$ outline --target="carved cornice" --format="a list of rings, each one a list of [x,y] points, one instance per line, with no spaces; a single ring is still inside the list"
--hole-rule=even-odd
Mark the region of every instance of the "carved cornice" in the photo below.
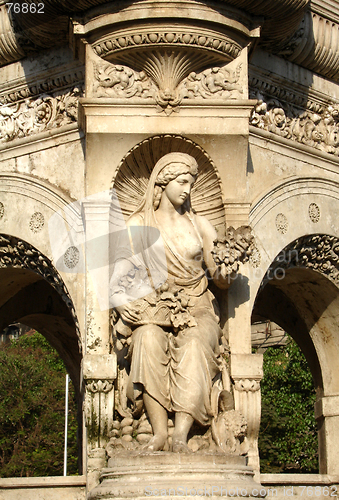
[[[51,70],[44,79],[41,75],[39,79],[35,77],[30,79],[23,78],[15,80],[1,86],[0,97],[0,104],[9,104],[46,93],[69,88],[72,85],[76,85],[80,88],[82,88],[84,84],[84,68],[80,67],[75,67],[65,71],[62,73],[58,72],[54,74]]]
[[[232,39],[228,36],[210,29],[198,28],[191,26],[183,26],[179,28],[176,26],[155,26],[144,28],[137,27],[133,29],[126,30],[121,30],[93,44],[93,48],[96,54],[108,60],[118,61],[139,69],[143,69],[143,63],[142,58],[148,55],[148,51],[143,49],[151,49],[154,55],[154,48],[158,49],[165,49],[164,53],[168,50],[175,51],[179,48],[178,53],[185,53],[185,47],[192,50],[188,53],[191,55],[193,49],[197,48],[199,51],[199,57],[195,57],[195,61],[190,62],[188,58],[186,65],[190,64],[192,70],[208,65],[208,60],[211,64],[221,61],[230,61],[237,57],[240,53],[242,46],[237,40]],[[151,59],[148,64],[152,64]]]
[[[313,92],[282,79],[274,80],[264,75],[252,73],[249,80],[250,86],[250,97],[258,99],[258,103],[251,114],[250,124],[261,129],[283,137],[334,155],[339,156],[339,102],[329,98],[325,95],[318,92]]]
[[[265,50],[279,55],[335,81],[339,81],[339,8],[339,2],[335,0],[277,0],[270,2],[263,0],[216,0],[214,12],[233,9],[233,28],[243,22],[246,27],[248,36],[256,21],[258,27],[258,16],[262,18],[262,29],[259,43]],[[193,4],[195,9],[198,2],[191,0],[176,0],[169,3],[162,0],[145,0],[134,2],[128,0],[115,3],[104,0],[79,0],[72,2],[65,0],[44,0],[44,14],[13,13],[9,16],[5,5],[0,5],[0,66],[22,58],[32,50],[38,50],[67,44],[69,18],[74,19],[75,15],[82,16],[88,22],[92,19],[97,20],[103,12],[107,18],[113,14],[119,16],[126,13],[124,21],[129,22],[128,14],[135,4],[139,10],[147,7],[154,12],[173,6],[180,17],[180,9],[186,13],[187,4]],[[125,52],[119,44],[119,37],[123,42],[123,36],[106,40],[109,46],[112,42],[112,49],[106,46],[101,46],[102,52]],[[148,35],[176,36],[173,25],[169,33],[149,32],[140,47],[153,45]],[[227,47],[224,53],[232,57],[232,51],[238,51],[237,44],[242,45],[238,39],[231,36],[233,47]],[[205,8],[205,24],[211,20],[206,13],[212,4],[207,1],[200,2],[201,8]],[[212,46],[208,52],[217,55],[218,49]],[[138,70],[138,66],[131,65],[124,57],[123,63]],[[222,40],[219,39],[219,55],[223,53]],[[182,37],[190,35],[194,38],[189,32],[182,32]],[[36,3],[36,0],[27,0],[28,5]],[[197,30],[207,29],[202,23]],[[212,44],[216,44],[220,33],[213,40]],[[186,42],[191,47],[195,42]],[[207,46],[202,45],[202,50],[207,50]],[[141,40],[144,34],[139,31]],[[152,16],[149,21],[154,24]],[[251,18],[254,24],[250,26]],[[160,20],[161,14],[156,19]],[[205,38],[203,33],[200,38]]]

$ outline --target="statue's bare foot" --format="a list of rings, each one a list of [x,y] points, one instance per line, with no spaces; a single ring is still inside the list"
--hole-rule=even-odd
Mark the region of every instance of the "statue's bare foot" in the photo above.
[[[191,451],[187,445],[188,444],[184,441],[178,438],[174,438],[173,436],[172,445],[172,452],[177,453],[191,453]]]
[[[154,435],[149,442],[145,444],[142,448],[142,451],[151,452],[160,451],[163,449],[166,442],[167,436],[162,435],[158,434],[159,435]]]

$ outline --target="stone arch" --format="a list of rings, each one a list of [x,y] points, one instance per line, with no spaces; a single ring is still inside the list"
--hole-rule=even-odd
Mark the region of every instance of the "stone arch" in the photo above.
[[[337,464],[337,453],[332,444],[339,438],[339,412],[336,407],[339,391],[339,366],[337,361],[339,356],[339,320],[337,312],[339,307],[339,238],[324,234],[313,234],[298,238],[286,246],[275,258],[267,270],[262,281],[255,300],[252,318],[267,318],[277,323],[287,331],[298,343],[306,358],[313,376],[317,396],[316,413],[318,424],[320,473],[336,473],[338,469]]]
[[[61,277],[54,267],[51,261],[37,249],[25,241],[10,235],[0,234],[0,330],[12,322],[21,322],[38,330],[56,349],[63,360],[72,379],[78,399],[80,398],[80,368],[82,356],[82,346],[78,322],[74,306],[68,291]]]
[[[225,224],[225,215],[222,186],[220,177],[216,167],[210,157],[203,148],[191,140],[182,136],[168,134],[152,136],[137,144],[127,153],[121,161],[112,180],[111,187],[115,189],[121,206],[122,213],[127,217],[131,215],[138,206],[147,187],[147,183],[154,166],[161,157],[168,153],[177,151],[187,153],[196,158],[199,166],[199,173],[198,178],[193,187],[191,195],[192,206],[196,212],[207,217],[216,229],[222,231]]]

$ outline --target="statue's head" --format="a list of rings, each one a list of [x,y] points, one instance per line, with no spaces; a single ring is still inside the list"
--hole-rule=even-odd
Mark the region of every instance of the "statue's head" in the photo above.
[[[178,177],[179,175],[186,174],[191,174],[194,179],[196,179],[198,172],[198,164],[194,157],[188,154],[179,152],[174,152],[164,155],[156,164],[154,169],[157,173],[155,180],[153,203],[154,211],[158,208],[161,199],[162,193],[167,184]],[[186,208],[189,209],[189,200]]]

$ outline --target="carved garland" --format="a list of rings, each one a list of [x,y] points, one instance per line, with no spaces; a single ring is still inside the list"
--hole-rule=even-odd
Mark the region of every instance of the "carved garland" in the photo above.
[[[64,284],[62,279],[54,267],[51,261],[38,250],[25,241],[16,238],[12,236],[0,235],[0,268],[4,268],[11,267],[15,268],[26,269],[38,274],[52,286],[61,297],[67,306],[73,318],[77,332],[79,351],[82,352],[82,346],[80,340],[80,330],[73,302]]]
[[[307,268],[318,272],[322,274],[332,281],[335,285],[339,287],[339,238],[327,235],[312,235],[305,236],[296,240],[282,251],[274,260],[262,281],[262,287],[272,278],[272,272],[275,277],[280,270],[284,270],[292,267]]]
[[[5,143],[17,139],[25,137],[73,123],[77,122],[78,100],[82,95],[82,87],[74,87],[67,91],[60,91],[50,95],[46,94],[42,94],[38,98],[30,99],[12,104],[7,105],[3,104],[0,108],[0,143]]]

